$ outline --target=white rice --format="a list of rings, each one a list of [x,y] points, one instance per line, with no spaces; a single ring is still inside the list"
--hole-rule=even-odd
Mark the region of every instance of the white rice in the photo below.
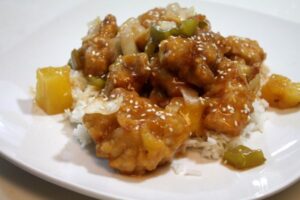
[[[196,138],[190,139],[185,143],[185,147],[187,148],[191,148],[198,151],[200,153],[201,157],[213,160],[216,160],[220,158],[223,154],[223,153],[230,142],[232,142],[232,138],[230,138],[227,136],[223,134],[217,134],[209,132],[208,134],[207,132],[207,141],[203,138]]]
[[[86,128],[82,124],[78,124],[76,128],[73,131],[73,135],[76,140],[80,143],[81,147],[85,147],[86,146],[92,142],[92,140],[89,135]]]
[[[74,101],[72,110],[69,109],[65,110],[65,116],[69,121],[77,126],[73,131],[73,136],[83,147],[90,143],[91,139],[86,129],[82,123],[82,119],[85,113],[93,113],[110,114],[116,112],[119,108],[122,102],[122,97],[118,97],[112,100],[108,101],[108,98],[100,94],[99,90],[92,86],[87,84],[87,82],[82,73],[78,71],[72,70],[71,75],[72,93],[73,101]]]
[[[176,175],[189,176],[201,176],[202,174],[202,172],[198,169],[188,168],[184,165],[180,163],[172,163],[171,166],[172,169]]]

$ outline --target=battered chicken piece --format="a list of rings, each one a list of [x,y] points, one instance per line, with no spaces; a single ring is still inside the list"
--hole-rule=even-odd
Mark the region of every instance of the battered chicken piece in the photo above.
[[[163,90],[170,97],[175,97],[182,96],[180,89],[188,87],[188,84],[183,81],[179,80],[179,78],[175,76],[165,69],[161,67],[158,58],[153,58],[151,62],[151,67],[152,71],[151,76],[151,83],[154,88],[159,88],[159,90]]]
[[[83,39],[83,43],[81,48],[80,48],[83,72],[86,75],[100,76],[107,72],[108,67],[116,58],[118,54],[118,50],[114,47],[115,43],[112,39],[116,36],[118,31],[118,27],[116,22],[116,18],[112,15],[107,15],[104,20],[100,23],[94,25],[90,30],[87,36]]]
[[[170,96],[169,98],[165,91],[161,89],[158,87],[154,87],[151,91],[149,96],[149,100],[153,103],[159,106],[160,107],[164,108],[165,107],[170,103]]]
[[[248,123],[250,114],[253,110],[252,103],[254,100],[256,95],[256,91],[251,88],[245,76],[240,70],[242,63],[224,58],[219,65],[218,73],[219,73],[215,82],[207,88],[208,92],[204,95],[209,98],[209,104],[210,106],[205,117],[204,121],[204,125],[208,130],[212,130],[218,133],[223,133],[232,136],[238,136]]]
[[[169,112],[151,103],[148,99],[139,97],[137,93],[127,91],[123,89],[117,89],[112,92],[112,95],[123,97],[123,101],[119,111],[111,115],[93,114],[87,114],[83,117],[83,121],[91,136],[95,140],[96,146],[97,156],[109,159],[109,165],[113,168],[118,170],[123,173],[136,174],[142,174],[148,171],[152,171],[161,165],[172,160],[174,155],[180,147],[187,139],[190,133],[190,129],[184,118],[179,114],[173,112]]]
[[[152,83],[155,88],[161,88],[165,90],[169,97],[172,97],[181,96],[181,94],[180,89],[188,86],[187,85],[185,82],[181,81],[175,76],[174,76],[171,74],[166,70],[162,68],[157,68],[152,71]]]
[[[199,51],[199,55],[204,58],[204,59],[208,65],[213,70],[215,70],[215,65],[223,58],[224,54],[228,52],[230,48],[226,46],[226,42],[224,37],[222,37],[219,33],[215,33],[209,30],[198,29],[196,35],[192,37],[196,42],[197,46],[197,50]]]
[[[175,37],[171,37],[161,42],[159,48],[159,57],[161,66],[174,73],[178,75],[179,78],[191,84],[201,87],[208,84],[212,83],[214,79],[214,74],[206,63],[204,58],[198,56],[198,52],[197,47],[195,41],[187,38]]]
[[[162,17],[165,13],[167,11],[163,8],[154,8],[139,16],[138,18],[141,24],[146,28],[148,28],[152,26],[150,25],[156,24]]]
[[[236,56],[241,58],[245,60],[246,64],[253,66],[259,67],[262,63],[266,56],[263,50],[255,40],[251,40],[246,38],[242,38],[234,36],[230,36],[226,38],[226,46],[230,49],[226,55],[232,58]]]
[[[129,55],[121,56],[109,67],[109,71],[105,88],[106,93],[108,93],[114,89],[119,87],[124,88],[128,90],[132,90],[140,92],[144,85],[148,80],[150,73],[151,68],[150,68],[147,55],[144,53],[137,54],[133,54]]]

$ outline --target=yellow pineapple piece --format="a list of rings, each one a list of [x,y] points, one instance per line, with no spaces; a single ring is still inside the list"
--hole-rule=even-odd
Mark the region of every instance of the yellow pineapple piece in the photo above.
[[[36,76],[37,80],[36,89],[36,101],[39,107],[40,107],[48,114],[55,114],[62,113],[66,109],[71,107],[73,102],[72,97],[71,91],[70,72],[70,66],[64,66],[62,67],[47,67],[38,69]]]
[[[300,83],[297,83],[293,82],[289,79],[288,78],[281,75],[276,74],[272,74],[268,81],[267,82],[262,88],[262,97],[266,100],[267,100],[270,105],[270,106],[282,109],[287,108],[291,108],[299,105],[300,103]]]

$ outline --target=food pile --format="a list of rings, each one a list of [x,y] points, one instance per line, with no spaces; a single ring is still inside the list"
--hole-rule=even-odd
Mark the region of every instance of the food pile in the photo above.
[[[219,33],[212,31],[210,23],[204,15],[196,13],[193,8],[183,8],[176,4],[172,4],[164,8],[154,8],[135,18],[130,18],[119,26],[114,15],[107,15],[102,21],[98,18],[90,24],[88,33],[82,40],[82,46],[72,51],[68,66],[57,68],[50,67],[39,69],[37,73],[37,86],[36,103],[50,115],[66,111],[71,122],[79,124],[75,132],[81,141],[85,140],[80,133],[86,130],[96,145],[96,156],[108,159],[111,167],[123,173],[132,174],[142,174],[154,170],[159,166],[172,161],[175,155],[189,147],[198,148],[207,157],[217,159],[223,157],[224,162],[241,169],[253,167],[265,162],[264,154],[259,150],[252,150],[242,145],[230,145],[235,138],[241,135],[250,121],[260,94],[274,107],[285,108],[300,105],[300,86],[279,75],[273,75],[261,90],[261,82],[264,77],[262,63],[267,55],[255,40],[233,36],[224,37]],[[211,143],[210,149],[205,147]]]

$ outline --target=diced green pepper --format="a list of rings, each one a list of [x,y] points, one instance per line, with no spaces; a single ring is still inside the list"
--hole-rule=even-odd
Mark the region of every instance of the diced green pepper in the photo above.
[[[156,43],[152,42],[148,42],[148,43],[145,48],[145,51],[148,56],[148,58],[154,57],[152,56],[154,55],[156,50],[158,46]]]
[[[175,28],[170,29],[170,35],[175,36],[176,36],[180,35],[180,31],[177,27]]]
[[[79,51],[77,49],[73,49],[71,53],[71,57],[69,62],[69,66],[70,65],[72,69],[77,70],[81,69],[81,64]]]
[[[154,26],[152,26],[150,30],[150,35],[152,39],[153,43],[154,42],[160,43],[159,42],[166,39],[170,36],[171,36],[171,34],[169,30],[168,31],[160,30],[156,27]]]
[[[236,146],[236,147],[228,149],[224,154],[223,159],[225,163],[238,169],[245,169],[253,167],[260,165],[264,163],[266,159],[265,158],[262,151],[260,150],[253,150],[247,147],[242,145],[241,145]]]
[[[87,77],[88,83],[88,84],[92,85],[100,89],[102,89],[105,85],[105,80],[101,78],[94,76],[89,76]]]
[[[150,30],[150,34],[151,38],[150,43],[149,41],[145,48],[145,51],[149,58],[153,56],[155,53],[158,47],[158,45],[161,41],[166,39],[171,36],[176,36],[180,35],[180,30],[177,28],[173,28],[167,31],[161,30],[154,26],[152,26]]]
[[[182,22],[179,28],[181,34],[185,36],[189,36],[187,37],[194,35],[197,29],[198,23],[199,22],[195,19],[189,19],[182,21]]]

